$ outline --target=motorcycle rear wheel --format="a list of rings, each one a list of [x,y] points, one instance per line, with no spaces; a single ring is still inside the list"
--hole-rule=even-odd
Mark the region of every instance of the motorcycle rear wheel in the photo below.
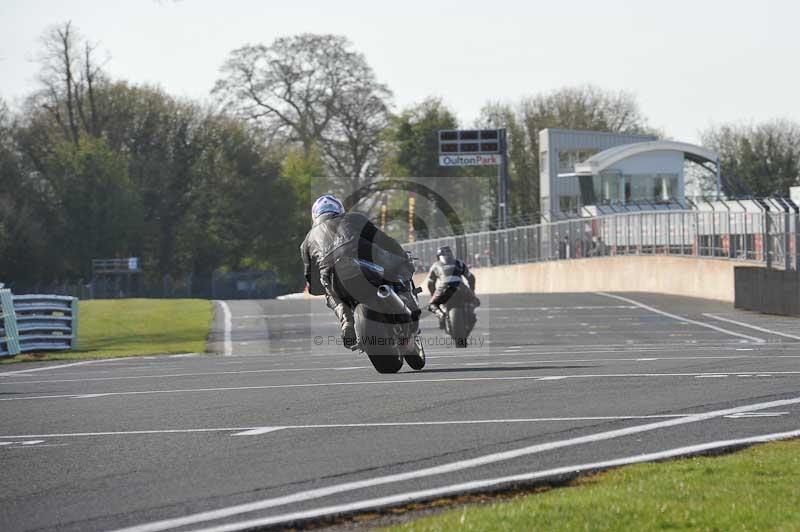
[[[460,305],[449,308],[450,329],[450,333],[455,342],[455,346],[458,348],[467,348],[467,331],[466,314],[464,308]]]
[[[401,368],[403,364],[403,357],[395,354],[394,355],[386,354],[377,354],[373,355],[368,353],[368,357],[374,368],[381,374],[390,374],[397,373]]]

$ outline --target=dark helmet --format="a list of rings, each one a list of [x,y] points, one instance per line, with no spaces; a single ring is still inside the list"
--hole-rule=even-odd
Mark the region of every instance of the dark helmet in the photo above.
[[[437,249],[436,256],[443,262],[448,263],[454,261],[454,254],[449,246],[442,246]]]

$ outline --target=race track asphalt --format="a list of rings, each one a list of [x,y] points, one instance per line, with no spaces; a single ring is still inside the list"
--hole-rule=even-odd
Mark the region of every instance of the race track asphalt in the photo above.
[[[337,321],[320,301],[230,301],[218,304],[210,346],[219,354],[120,359],[87,363],[14,364],[0,368],[0,531],[189,530],[233,530],[304,523],[306,519],[433,497],[449,490],[488,489],[520,483],[580,467],[709,443],[800,431],[800,320],[738,311],[724,303],[662,295],[628,293],[622,294],[539,294],[484,296],[469,349],[454,349],[428,316],[422,321],[429,364],[420,373],[405,367],[396,375],[379,375],[365,358],[336,345]],[[230,309],[229,357],[226,353],[224,304]]]

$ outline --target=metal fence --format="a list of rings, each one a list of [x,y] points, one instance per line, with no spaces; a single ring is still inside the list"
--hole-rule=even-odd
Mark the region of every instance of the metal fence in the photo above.
[[[624,213],[466,234],[419,241],[405,244],[420,259],[419,270],[427,270],[435,259],[436,248],[449,245],[458,256],[474,268],[545,261],[625,255],[676,255],[750,261],[788,270],[797,269],[798,261],[800,213],[787,212],[751,211],[721,210],[679,210]]]
[[[77,346],[78,307],[78,299],[72,297],[48,295],[12,295],[8,289],[0,291],[0,356],[15,355],[27,352],[70,350]]]

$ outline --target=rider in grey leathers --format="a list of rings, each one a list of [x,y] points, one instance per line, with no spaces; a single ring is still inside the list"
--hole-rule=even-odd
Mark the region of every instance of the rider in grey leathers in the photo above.
[[[477,307],[481,302],[474,294],[476,281],[474,276],[463,261],[456,259],[449,246],[442,246],[437,251],[437,261],[431,266],[427,282],[428,289],[431,294],[428,309],[436,314],[440,321],[440,328],[444,327],[444,317],[447,310],[442,308],[457,290],[467,290],[462,281],[462,277],[468,281],[469,292],[464,292],[468,300],[472,300]]]
[[[332,195],[324,195],[316,200],[312,209],[313,224],[300,247],[301,254],[304,264],[304,275],[309,288],[309,293],[313,295],[325,295],[327,306],[332,309],[340,321],[343,341],[346,347],[353,348],[356,342],[353,309],[358,301],[347,289],[337,273],[337,265],[339,260],[357,258],[383,266],[387,273],[409,276],[413,273],[413,266],[401,245],[378,228],[363,213],[346,213],[342,202]]]

